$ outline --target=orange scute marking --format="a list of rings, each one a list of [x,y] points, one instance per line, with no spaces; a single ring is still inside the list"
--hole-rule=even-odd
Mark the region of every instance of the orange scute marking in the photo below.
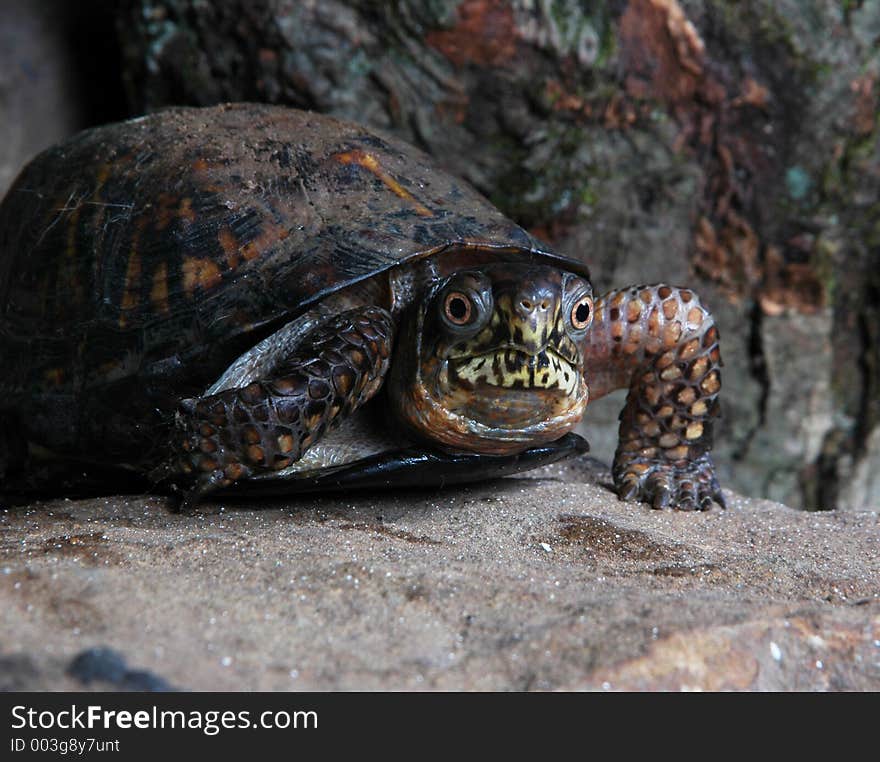
[[[111,166],[105,163],[98,168],[95,180],[96,180],[96,185],[94,197],[98,197],[98,192],[103,185],[105,184],[111,173]]]
[[[179,212],[180,217],[190,223],[194,222],[196,218],[195,212],[192,208],[192,199],[188,198],[183,198],[180,203]]]
[[[238,241],[235,235],[228,226],[222,226],[218,233],[218,240],[226,258],[227,265],[231,269],[235,269],[239,261],[239,248]]]
[[[150,294],[150,298],[155,310],[164,314],[169,314],[167,265],[164,261],[156,269],[153,275],[153,282]]]
[[[216,263],[209,259],[191,257],[184,260],[183,265],[183,283],[185,292],[191,296],[197,286],[205,291],[216,287],[221,281],[221,273]]]
[[[256,242],[250,242],[243,247],[241,251],[244,258],[249,261],[259,256],[260,248]]]
[[[127,266],[125,279],[120,306],[122,313],[119,318],[118,323],[120,327],[125,327],[127,320],[125,312],[132,310],[138,306],[140,298],[139,292],[141,273],[141,258],[139,253],[133,248],[130,254]]]
[[[164,230],[170,223],[174,216],[177,199],[169,194],[165,193],[160,193],[157,198],[157,208],[155,212],[155,229],[159,231]]]
[[[345,165],[354,164],[364,168],[375,176],[390,190],[399,197],[413,204],[418,215],[428,217],[434,217],[433,212],[418,201],[392,177],[382,168],[377,158],[371,153],[357,149],[337,154],[334,159]]]
[[[336,156],[337,160],[343,164],[356,164],[375,174],[382,172],[380,164],[375,156],[367,152],[357,149],[350,151],[341,153]]]
[[[64,368],[53,368],[46,371],[44,375],[46,382],[54,386],[61,386],[64,380]]]
[[[252,260],[259,256],[264,252],[268,252],[273,245],[286,239],[289,235],[289,231],[285,228],[279,225],[266,222],[262,231],[259,236],[242,247],[240,252],[244,259],[248,261]]]

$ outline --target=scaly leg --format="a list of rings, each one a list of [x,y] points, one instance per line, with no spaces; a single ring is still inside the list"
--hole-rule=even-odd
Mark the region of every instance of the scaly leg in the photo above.
[[[242,387],[226,389],[212,395],[181,401],[172,436],[171,477],[189,485],[183,505],[195,503],[207,493],[261,472],[282,470],[295,461],[331,427],[372,397],[380,388],[389,365],[393,338],[393,323],[389,312],[379,308],[371,307],[348,311],[321,324],[304,337],[287,357],[278,358],[267,377],[255,380]]]
[[[672,507],[684,510],[706,510],[713,501],[726,507],[709,453],[712,446],[712,426],[719,413],[720,368],[721,363],[718,332],[712,317],[693,291],[664,285],[630,287],[610,292],[596,301],[593,326],[587,334],[585,370],[592,400],[618,388],[629,388],[626,404],[620,415],[619,441],[613,465],[613,479],[619,496],[625,500],[643,500],[658,508]]]

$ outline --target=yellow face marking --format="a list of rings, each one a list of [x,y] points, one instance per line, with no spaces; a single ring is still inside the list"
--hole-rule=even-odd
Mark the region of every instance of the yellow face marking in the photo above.
[[[192,257],[184,260],[183,265],[183,283],[185,292],[191,297],[194,291],[197,286],[204,290],[209,290],[217,286],[221,281],[221,274],[217,265],[209,259]]]
[[[539,309],[520,309],[510,292],[497,295],[491,320],[474,338],[456,345],[454,354],[448,357],[454,376],[472,386],[480,384],[499,388],[555,390],[566,396],[576,396],[581,380],[576,365],[577,349],[565,334],[560,301],[555,298],[552,305],[544,305]]]
[[[511,350],[502,350],[496,352],[468,358],[464,363],[456,364],[455,371],[458,377],[472,384],[482,383],[503,388],[536,388],[557,389],[568,396],[576,394],[579,382],[579,375],[571,364],[554,353],[546,353],[548,364],[544,367],[529,368],[524,356],[518,367],[511,368],[507,361],[521,354]],[[494,368],[501,369],[497,373]]]
[[[418,201],[392,177],[382,168],[377,158],[373,154],[356,149],[335,155],[335,159],[342,164],[346,165],[355,164],[367,170],[375,176],[390,190],[399,197],[411,203],[414,207],[417,214],[426,217],[434,217],[433,212]]]
[[[504,294],[498,298],[496,313],[502,315],[514,343],[529,351],[535,351],[546,346],[554,329],[560,336],[564,334],[564,329],[560,321],[560,302],[555,300],[551,310],[534,310],[526,317],[521,316],[513,306],[511,295]]]
[[[153,276],[153,281],[150,298],[155,310],[163,314],[169,314],[168,289],[167,264],[163,262],[155,270]]]

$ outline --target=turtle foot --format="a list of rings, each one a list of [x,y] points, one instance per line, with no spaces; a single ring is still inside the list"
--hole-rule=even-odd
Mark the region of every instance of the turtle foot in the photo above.
[[[617,453],[613,468],[613,477],[616,490],[620,500],[648,502],[654,509],[670,509],[686,511],[704,511],[709,509],[713,502],[723,509],[727,506],[716,476],[711,458],[707,452],[694,460],[683,462],[675,462],[635,457],[628,457],[626,453]]]

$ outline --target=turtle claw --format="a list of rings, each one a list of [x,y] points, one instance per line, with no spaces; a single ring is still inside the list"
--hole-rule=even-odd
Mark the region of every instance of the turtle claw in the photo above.
[[[172,483],[171,490],[174,504],[171,512],[187,514],[192,512],[205,497],[220,488],[229,484],[229,480],[224,478],[222,470],[204,476],[187,486]]]
[[[714,466],[709,455],[705,454],[694,461],[678,463],[663,460],[627,459],[627,453],[618,453],[614,464],[613,473],[616,490],[620,499],[626,501],[640,500],[649,504],[656,510],[673,509],[683,511],[707,511],[714,502],[724,510],[727,506],[714,472]]]
[[[663,475],[655,472],[647,480],[648,489],[651,500],[652,508],[659,510],[668,508],[673,497],[672,490],[666,483]]]
[[[617,485],[617,491],[619,499],[626,502],[638,501],[639,497],[640,487],[638,478],[632,474],[631,477],[624,480],[621,484]]]

